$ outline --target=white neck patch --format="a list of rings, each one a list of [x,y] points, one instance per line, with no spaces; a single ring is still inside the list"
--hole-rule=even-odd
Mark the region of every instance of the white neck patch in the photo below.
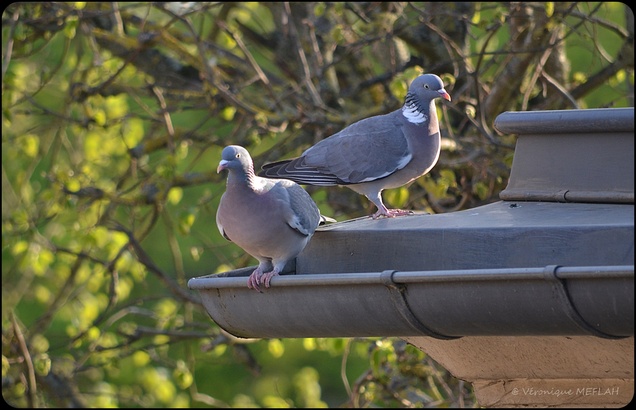
[[[428,120],[428,117],[417,109],[414,105],[409,104],[405,104],[402,109],[402,113],[406,119],[410,122],[415,124],[419,124],[424,122]]]
[[[255,192],[259,192],[263,190],[266,187],[267,183],[266,179],[257,176],[252,173],[252,175],[248,177],[248,184]]]

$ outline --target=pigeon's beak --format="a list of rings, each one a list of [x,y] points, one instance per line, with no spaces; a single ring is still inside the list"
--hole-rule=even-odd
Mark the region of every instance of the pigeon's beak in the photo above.
[[[219,173],[223,170],[227,168],[228,161],[224,160],[221,160],[217,168],[217,173]]]
[[[442,98],[443,98],[448,101],[451,101],[451,97],[450,96],[446,91],[445,89],[439,89],[438,92]]]

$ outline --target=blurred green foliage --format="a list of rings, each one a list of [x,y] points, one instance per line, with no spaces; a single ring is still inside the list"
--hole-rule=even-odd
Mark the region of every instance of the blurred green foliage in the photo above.
[[[399,108],[411,80],[424,71],[441,75],[454,101],[438,105],[444,142],[441,159],[433,171],[410,186],[385,192],[389,206],[439,213],[474,207],[497,200],[499,191],[505,187],[512,160],[515,136],[499,134],[491,125],[501,111],[633,106],[633,14],[623,3],[390,3],[139,3],[43,2],[9,4],[2,15],[2,370],[4,399],[14,407],[471,407],[476,405],[470,386],[452,376],[422,352],[396,338],[247,340],[228,335],[210,320],[195,293],[187,289],[188,278],[252,265],[255,261],[219,235],[214,221],[218,200],[224,189],[223,176],[214,173],[223,147],[232,143],[246,146],[257,164],[292,156],[356,120]],[[324,214],[343,220],[371,213],[369,202],[345,189],[307,187]]]

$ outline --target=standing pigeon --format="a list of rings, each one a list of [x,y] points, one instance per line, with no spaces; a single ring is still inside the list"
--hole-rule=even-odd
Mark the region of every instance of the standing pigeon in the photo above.
[[[371,216],[375,219],[381,216],[392,217],[412,213],[397,209],[387,209],[382,200],[381,194],[384,189],[400,187],[429,172],[438,160],[440,152],[440,131],[434,100],[440,97],[450,101],[452,97],[446,92],[441,78],[433,74],[425,74],[418,77],[411,83],[402,108],[385,115],[375,116],[358,121],[307,149],[300,157],[275,162],[264,165],[260,175],[271,178],[286,178],[301,184],[325,186],[343,185],[365,196],[377,206],[378,211]]]
[[[295,182],[283,179],[275,180],[260,177],[255,174],[251,157],[245,148],[235,145],[224,147],[217,172],[228,169],[228,174],[226,190],[221,198],[216,216],[217,227],[223,236],[236,244],[259,261],[259,265],[248,278],[248,287],[260,291],[260,284],[269,287],[272,277],[280,273],[288,261],[296,257],[306,246],[321,221],[334,219],[322,217],[317,206],[307,192]]]

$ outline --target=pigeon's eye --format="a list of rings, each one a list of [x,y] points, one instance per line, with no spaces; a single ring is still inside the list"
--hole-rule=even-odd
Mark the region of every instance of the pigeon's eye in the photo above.
[[[428,89],[430,87],[428,86],[430,85],[426,84],[425,83],[424,88]]]
[[[241,154],[239,153],[237,154],[236,154],[235,158],[240,158],[241,156]]]

